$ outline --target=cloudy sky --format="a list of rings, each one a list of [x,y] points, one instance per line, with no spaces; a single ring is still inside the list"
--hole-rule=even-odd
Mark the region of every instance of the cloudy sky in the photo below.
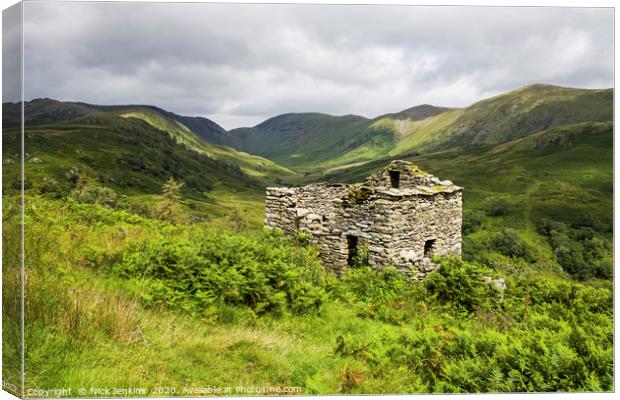
[[[185,115],[208,117],[228,129],[254,125],[271,116],[288,112],[316,111],[339,115],[351,113],[371,117],[425,103],[447,106],[465,106],[480,99],[536,82],[576,87],[600,88],[613,86],[613,13],[612,9],[352,6],[116,3],[35,3],[25,5],[25,99],[44,97],[101,104],[149,103]],[[17,94],[5,93],[6,100]]]

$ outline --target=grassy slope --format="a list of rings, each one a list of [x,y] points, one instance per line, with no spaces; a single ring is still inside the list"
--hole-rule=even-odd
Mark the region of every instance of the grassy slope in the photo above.
[[[451,109],[428,106],[421,106],[369,120],[358,117],[334,117],[322,114],[289,114],[273,118],[253,128],[247,128],[231,131],[234,145],[247,151],[265,156],[286,165],[307,171],[316,168],[330,168],[346,166],[386,156],[404,156],[414,153],[428,154],[438,150],[504,142],[557,126],[586,122],[603,122],[612,120],[612,89],[596,90],[566,88],[548,85],[533,85],[483,100],[463,109]]]
[[[491,199],[504,198],[510,203],[510,212],[507,216],[485,218],[482,230],[471,235],[474,240],[482,241],[505,227],[516,229],[539,253],[542,259],[552,259],[548,241],[535,231],[540,219],[545,217],[575,225],[583,223],[597,225],[610,239],[613,214],[612,184],[613,180],[613,127],[611,123],[596,123],[564,126],[551,129],[526,137],[496,145],[484,145],[467,150],[450,150],[429,155],[407,158],[442,179],[450,179],[464,188],[464,209],[466,213],[483,209]],[[388,158],[345,169],[339,170],[323,177],[328,181],[355,182],[387,164]]]
[[[292,171],[277,164],[267,159],[236,150],[232,148],[225,146],[214,145],[203,139],[185,125],[178,121],[147,108],[138,108],[119,112],[120,117],[141,119],[160,130],[167,132],[177,139],[178,142],[186,145],[193,150],[204,153],[215,159],[223,160],[240,166],[244,172],[251,176],[272,179],[279,176],[289,176],[294,174]]]
[[[232,213],[254,228],[262,226],[263,194],[262,188],[278,179],[292,177],[295,173],[267,159],[208,142],[202,136],[209,134],[204,129],[213,129],[211,122],[203,119],[178,116],[155,107],[145,106],[95,106],[82,103],[60,102],[49,99],[38,99],[26,103],[27,126],[26,149],[27,154],[26,173],[28,184],[38,188],[51,181],[66,193],[69,183],[65,175],[70,168],[77,168],[85,175],[125,196],[152,205],[156,202],[163,183],[169,175],[186,182],[184,205],[192,210],[192,215],[225,223]],[[16,185],[18,176],[17,151],[10,151],[17,143],[18,128],[9,128],[3,133],[5,172],[3,178],[6,186]],[[15,125],[12,116],[20,113],[16,104],[5,103],[4,123],[8,127]],[[199,135],[178,120],[183,120],[202,130]]]
[[[76,102],[63,102],[51,99],[35,99],[25,103],[25,122],[27,126],[50,125],[60,123],[66,124],[81,120],[90,116],[99,116],[99,124],[113,123],[111,119],[105,120],[105,116],[112,117],[118,116],[143,120],[155,128],[168,133],[180,143],[184,144],[191,149],[208,155],[214,159],[221,160],[231,164],[237,165],[247,174],[262,180],[272,181],[278,177],[292,176],[293,172],[267,159],[236,150],[222,144],[226,139],[227,134],[225,130],[215,123],[205,118],[181,116],[153,106],[127,105],[102,106]],[[21,109],[17,103],[4,103],[3,123],[5,128],[14,128],[19,126],[19,120]]]
[[[164,307],[145,307],[138,296],[147,281],[121,279],[107,273],[111,264],[120,260],[119,254],[167,233],[172,241],[196,236],[200,230],[178,227],[173,229],[166,224],[99,207],[72,205],[33,196],[28,204],[28,261],[29,327],[26,339],[27,388],[71,387],[75,392],[78,387],[175,387],[177,393],[147,393],[180,395],[183,387],[230,386],[300,386],[304,393],[408,393],[436,391],[475,391],[478,386],[501,392],[516,387],[520,390],[555,390],[567,388],[560,380],[569,381],[578,367],[581,376],[579,341],[579,328],[588,326],[593,336],[587,343],[594,364],[606,366],[607,370],[592,376],[585,390],[610,390],[612,321],[608,311],[588,313],[577,307],[587,318],[569,324],[564,318],[575,318],[550,293],[541,292],[550,299],[524,309],[518,296],[505,305],[506,310],[471,313],[457,312],[451,304],[444,305],[426,298],[422,302],[395,301],[388,306],[390,317],[374,311],[372,300],[338,299],[338,295],[324,305],[320,315],[266,315],[258,317],[244,307],[220,307],[214,319],[192,316]],[[569,290],[572,284],[547,273],[533,276],[537,282],[554,282]],[[606,304],[595,292],[585,303],[598,310]],[[531,373],[532,367],[554,376],[553,383]],[[539,360],[540,365],[520,364],[526,356]],[[490,357],[499,353],[507,360],[500,363],[488,361]],[[332,289],[336,293],[346,289],[343,284]],[[402,313],[405,321],[389,320]],[[55,252],[48,252],[49,244],[54,244]],[[540,383],[527,389],[533,379]],[[475,377],[466,373],[480,370]],[[519,379],[527,379],[528,383],[519,384]]]
[[[55,191],[65,195],[71,189],[66,174],[72,168],[80,169],[80,173],[98,184],[110,187],[119,194],[147,204],[155,203],[166,179],[170,176],[185,182],[183,202],[197,218],[223,219],[233,212],[238,213],[255,228],[262,223],[262,191],[263,183],[245,174],[236,165],[215,159],[191,150],[180,144],[168,134],[139,119],[118,117],[107,114],[87,117],[79,123],[75,121],[50,125],[29,126],[26,130],[27,155],[25,175],[28,185],[39,189],[53,182]],[[16,155],[9,152],[17,138],[18,130],[11,129],[2,134],[5,148],[3,174],[5,187],[12,187],[18,182],[19,170]]]
[[[465,109],[463,114],[448,131],[444,133],[446,137],[441,144],[433,145],[433,149],[444,149],[455,146],[470,146],[485,143],[496,143],[526,136],[532,133],[558,126],[586,122],[604,122],[613,120],[613,89],[595,90],[566,88],[548,85],[532,85],[478,102]]]
[[[260,124],[253,128],[243,128],[234,130],[230,132],[233,139],[232,146],[267,157],[287,166],[312,166],[338,157],[361,146],[365,146],[374,149],[381,149],[380,154],[390,147],[394,139],[393,133],[382,129],[372,129],[369,125],[369,120],[358,116],[347,116],[337,117],[316,113],[305,114],[287,114],[275,117]]]

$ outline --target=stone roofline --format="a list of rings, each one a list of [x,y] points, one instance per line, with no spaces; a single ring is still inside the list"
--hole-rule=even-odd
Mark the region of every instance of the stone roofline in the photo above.
[[[450,194],[463,191],[463,188],[455,185],[435,187],[431,188],[422,187],[410,189],[393,189],[395,188],[385,189],[373,188],[372,186],[351,184],[335,184],[322,182],[320,183],[315,183],[303,186],[277,187],[267,187],[266,191],[272,194],[278,192],[284,195],[291,195],[296,193],[298,189],[319,188],[337,188],[360,189],[369,189],[375,194],[385,198],[402,198],[418,196],[433,196],[439,194]]]
[[[366,189],[385,198],[403,198],[417,196],[433,196],[440,193],[449,194],[463,191],[462,187],[455,185],[450,180],[442,181],[430,175],[429,180],[432,185],[421,185],[414,188],[388,188],[374,187],[366,182],[354,184],[320,182],[302,186],[276,187],[267,187],[266,191],[271,193],[278,192],[291,195],[295,193],[300,189],[323,189],[336,188],[340,189],[347,188],[353,190]]]
[[[441,180],[434,176],[422,170],[416,165],[408,161],[394,160],[388,164],[388,165],[367,178],[362,182],[353,184],[335,183],[330,183],[324,182],[311,184],[306,186],[286,188],[285,189],[294,191],[299,190],[309,191],[318,190],[333,190],[340,193],[345,189],[370,191],[375,194],[380,194],[399,198],[415,196],[432,196],[439,193],[453,193],[462,191],[463,188],[455,185],[449,180]],[[278,190],[278,187],[269,187],[268,190],[273,191]]]

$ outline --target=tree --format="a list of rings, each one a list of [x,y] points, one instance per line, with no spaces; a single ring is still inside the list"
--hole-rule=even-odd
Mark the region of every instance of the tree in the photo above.
[[[157,214],[160,219],[169,221],[174,223],[178,221],[180,214],[178,208],[178,204],[181,200],[181,189],[184,185],[184,183],[176,180],[171,176],[162,187],[162,198],[157,207]]]

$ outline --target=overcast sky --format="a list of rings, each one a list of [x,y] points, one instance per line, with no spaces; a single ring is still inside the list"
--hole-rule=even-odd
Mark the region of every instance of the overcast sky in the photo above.
[[[537,82],[576,87],[600,88],[613,86],[613,13],[612,9],[350,6],[117,3],[35,3],[25,4],[25,99],[44,97],[101,104],[149,103],[183,115],[208,117],[228,129],[254,125],[274,115],[289,112],[323,112],[335,115],[356,114],[371,117],[425,103],[446,106],[465,106],[483,98]],[[17,93],[6,93],[4,100],[15,100]]]

